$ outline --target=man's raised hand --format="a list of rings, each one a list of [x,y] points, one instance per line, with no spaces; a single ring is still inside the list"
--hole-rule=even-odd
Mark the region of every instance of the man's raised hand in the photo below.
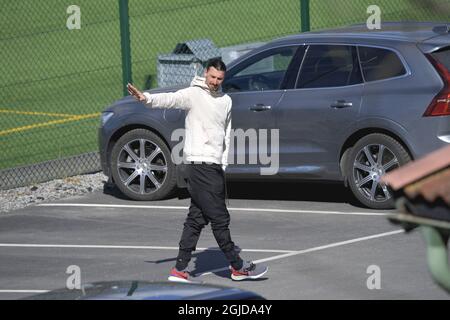
[[[129,82],[127,85],[127,89],[130,95],[134,97],[139,101],[141,102],[145,102],[146,100],[144,94],[131,84]]]

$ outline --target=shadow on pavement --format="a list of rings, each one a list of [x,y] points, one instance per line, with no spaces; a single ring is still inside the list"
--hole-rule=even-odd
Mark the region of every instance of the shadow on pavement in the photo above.
[[[216,247],[212,247],[202,251],[192,253],[192,259],[189,265],[188,269],[191,275],[198,276],[206,272],[210,272],[212,270],[227,268],[227,270],[213,272],[213,274],[219,277],[223,278],[230,279],[230,271],[228,270],[229,264],[224,255],[220,249]],[[162,263],[170,262],[174,263],[167,269],[170,269],[175,263],[176,257],[175,257],[154,261],[144,261],[147,263],[159,264]],[[262,281],[268,278],[260,278],[255,281]],[[241,249],[238,247],[236,247],[236,251],[240,253]],[[245,258],[243,255],[242,257],[244,260]]]
[[[306,183],[284,182],[227,182],[228,199],[259,200],[275,200],[298,201],[326,202],[341,203],[347,203],[357,207],[364,208],[356,199],[348,188],[342,184],[332,183]],[[180,199],[190,198],[189,194],[185,188],[177,192]]]
[[[228,268],[228,263],[225,258],[224,254],[217,248],[209,248],[206,250],[192,253],[192,259],[189,265],[188,269],[191,275],[195,276],[212,270],[224,268]],[[175,257],[154,261],[144,261],[147,263],[159,264],[162,263],[172,262],[168,270],[174,266],[176,259],[176,255]],[[214,274],[220,277],[225,278],[230,278],[230,270],[225,270],[223,271],[215,272]],[[194,268],[191,267],[194,266]]]
[[[281,182],[241,182],[229,181],[227,185],[228,199],[259,200],[275,200],[298,201],[326,202],[341,203],[347,203],[356,207],[364,208],[356,199],[348,188],[342,184],[334,183],[311,183]],[[113,183],[105,183],[102,193],[124,200],[133,200],[125,196]],[[186,199],[191,197],[186,189],[179,189],[172,198]]]
[[[343,184],[319,183],[305,183],[283,182],[252,183],[250,182],[228,182],[228,194],[230,199],[245,199],[268,200],[281,200],[304,201],[333,202],[349,203],[356,202],[351,192]]]

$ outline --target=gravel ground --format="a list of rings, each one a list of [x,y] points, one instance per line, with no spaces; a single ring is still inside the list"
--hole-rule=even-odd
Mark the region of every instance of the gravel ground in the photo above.
[[[101,171],[100,173],[89,174],[70,177],[24,187],[6,190],[0,190],[0,213],[8,212],[40,203],[49,202],[60,199],[78,196],[100,190],[102,190],[108,179]]]

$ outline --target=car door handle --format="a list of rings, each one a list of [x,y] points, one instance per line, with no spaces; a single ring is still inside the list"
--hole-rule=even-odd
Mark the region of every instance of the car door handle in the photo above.
[[[352,102],[347,102],[344,100],[339,100],[330,105],[331,108],[340,109],[350,107],[354,106]]]
[[[266,105],[262,104],[257,104],[253,106],[252,105],[249,109],[252,111],[254,111],[258,112],[271,110],[271,106]]]

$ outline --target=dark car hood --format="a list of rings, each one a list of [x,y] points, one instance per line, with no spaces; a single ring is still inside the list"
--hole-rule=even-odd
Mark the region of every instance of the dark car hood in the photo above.
[[[255,293],[246,290],[215,285],[162,282],[130,281],[107,281],[105,282],[97,282],[83,285],[79,290],[59,289],[44,293],[24,298],[23,300],[182,300],[186,299],[191,300],[235,299],[238,300],[242,299],[263,300],[263,297]]]

